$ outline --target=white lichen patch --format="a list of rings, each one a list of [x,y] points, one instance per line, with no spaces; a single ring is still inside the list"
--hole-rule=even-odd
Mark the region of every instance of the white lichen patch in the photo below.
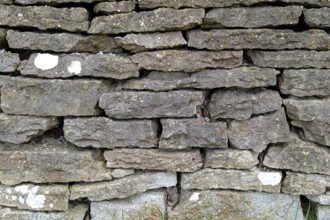
[[[21,195],[19,198],[19,202],[22,204],[24,204],[25,201]]]
[[[48,70],[53,68],[57,66],[58,64],[59,57],[55,55],[47,54],[42,54],[38,53],[34,61],[34,65],[39,69],[44,70]]]
[[[194,193],[190,196],[189,201],[198,201],[199,199],[199,197],[200,193],[195,193],[197,192]]]
[[[27,203],[25,204],[31,208],[36,209],[43,208],[45,203],[46,198],[45,196],[40,194],[38,195],[39,186],[35,186],[30,189],[29,190],[29,185],[21,185],[15,187],[15,191],[21,193],[22,195],[21,197],[20,195],[18,199],[21,204]],[[26,198],[24,195],[27,195]]]
[[[81,64],[81,62],[79,61],[72,61],[70,65],[67,68],[68,72],[74,74],[80,74],[82,69]]]
[[[281,181],[282,177],[282,174],[279,172],[261,172],[258,174],[258,178],[262,185],[269,185],[274,186],[278,185]]]
[[[21,186],[16,186],[15,189],[15,191],[20,193],[23,194],[27,194],[29,192],[28,187],[28,185],[19,185]]]

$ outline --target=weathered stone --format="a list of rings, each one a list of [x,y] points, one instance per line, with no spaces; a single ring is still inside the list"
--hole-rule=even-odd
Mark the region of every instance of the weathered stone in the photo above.
[[[105,117],[94,117],[92,118],[87,118],[65,119],[63,128],[65,139],[70,142],[80,147],[112,148],[119,147],[132,147],[149,148],[158,146],[158,140],[157,136],[158,128],[156,121],[146,120],[115,121]]]
[[[4,112],[10,114],[18,114],[44,116],[71,116],[96,115],[100,113],[100,110],[97,106],[98,100],[102,93],[106,92],[108,90],[108,86],[106,82],[101,80],[51,80],[37,79],[18,77],[9,77],[1,76],[0,80],[5,82],[1,88],[1,107]]]
[[[249,51],[249,55],[255,65],[263,67],[282,68],[330,68],[330,51],[316,51],[298,50],[280,51],[276,52],[272,51],[260,51]]]
[[[282,174],[281,172],[264,172],[258,169],[248,170],[247,171],[239,170],[212,169],[207,168],[192,173],[186,174],[182,174],[181,185],[182,189],[197,189],[201,190],[212,189],[224,189],[247,190],[253,190],[269,192],[275,192],[280,193]]]
[[[315,203],[317,203],[321,205],[330,205],[330,193],[328,192],[325,193],[327,194],[319,195],[306,195],[307,198],[311,201]]]
[[[162,212],[164,215],[166,208],[166,191],[152,191],[148,192],[134,196],[124,200],[117,200],[98,202],[91,202],[91,218],[97,220],[101,220],[108,219],[110,215],[113,219],[140,219],[138,220],[147,219],[153,219],[155,220],[162,219]]]
[[[150,50],[169,48],[172,48],[186,45],[187,41],[183,38],[183,36],[181,32],[167,32],[165,33],[160,33],[138,34],[129,34],[123,37],[116,37],[115,40],[118,45],[129,51],[134,52],[138,52]]]
[[[96,17],[92,20],[90,30],[89,28],[88,33],[116,34],[122,33],[139,32],[168,31],[175,30],[185,30],[190,29],[202,23],[202,20],[205,14],[204,9],[186,9],[178,10],[167,8],[160,8],[153,11],[135,12],[131,12],[127,13]]]
[[[160,136],[159,148],[174,149],[181,149],[193,147],[208,148],[228,148],[227,127],[226,122],[214,122],[212,123],[206,122],[201,118],[199,119],[161,119],[162,129],[163,127],[161,138]]]
[[[175,186],[177,182],[177,177],[175,173],[155,172],[145,172],[143,173],[139,173],[111,181],[107,182],[101,182],[85,184],[72,184],[71,189],[70,199],[73,200],[80,198],[88,197],[89,201],[98,201],[122,198],[126,198],[136,194],[142,193],[152,189]]]
[[[328,220],[330,215],[330,206],[317,205],[316,208],[316,215],[318,220]]]
[[[248,8],[250,7],[242,8],[220,8],[212,9],[206,13],[205,17],[203,21],[203,27],[211,28],[234,27],[252,28],[261,27],[273,27],[285,25],[295,25],[299,23],[299,18],[302,14],[303,8],[302,6],[287,6],[285,7],[262,7]]]
[[[269,90],[261,90],[253,92],[248,92],[237,90],[217,90],[212,94],[211,99],[209,105],[209,112],[212,119],[215,120],[221,118],[227,118],[239,120],[244,120],[248,119],[253,115],[261,114],[278,110],[281,108],[282,103],[282,99],[277,91]]]
[[[136,5],[134,1],[122,1],[118,2],[114,1],[115,2],[101,2],[95,5],[93,9],[95,13],[110,14],[119,13],[130,12],[135,10],[135,5]]]
[[[9,115],[1,113],[0,116],[0,141],[3,142],[18,144],[30,141],[33,138],[41,135],[48,130],[59,126],[59,119],[52,117],[47,118],[41,117],[21,116]]]
[[[240,169],[250,169],[259,163],[258,158],[258,153],[251,151],[247,150],[227,149],[209,149],[211,150],[206,150],[205,163],[204,167],[213,168],[219,168]]]
[[[330,2],[326,0],[280,0],[281,2],[290,3],[296,3],[305,5],[310,6],[315,6],[328,7],[330,6]]]
[[[301,69],[299,70],[285,70],[281,76],[279,81],[281,94],[290,95],[301,97],[308,96],[330,96],[330,85],[329,87],[330,79],[330,70],[314,69]]]
[[[101,77],[119,79],[124,79],[132,77],[138,77],[139,73],[137,65],[133,63],[131,59],[127,55],[109,54],[70,54],[54,55],[42,53],[35,54],[32,54],[27,61],[23,61],[19,67],[19,69],[22,75],[29,75],[50,78],[65,78],[73,76],[86,76]]]
[[[302,128],[304,132],[306,139],[323,145],[330,146],[330,120],[328,119],[327,119],[323,121],[315,120],[317,121],[291,121],[291,124],[298,127]]]
[[[13,4],[13,1],[15,0],[0,0],[0,4]]]
[[[77,182],[82,181],[89,182],[93,181],[110,180],[112,179],[111,170],[107,169],[103,158],[101,152],[90,150],[81,150],[66,144],[61,144],[57,141],[51,139],[47,139],[42,143],[17,145],[9,144],[0,144],[0,182],[7,185],[14,185],[22,182],[45,183]]]
[[[92,3],[102,1],[100,0],[15,0],[15,4],[16,3],[23,5],[43,4],[50,4],[52,5],[57,4],[74,3]],[[116,1],[114,0],[106,0],[109,1]]]
[[[107,162],[107,167],[112,168],[131,168],[145,170],[163,170],[177,172],[193,172],[197,170],[202,168],[202,158],[199,150],[181,151],[169,151],[154,149],[127,149],[123,148],[121,149],[116,149],[109,151],[105,151],[104,156]]]
[[[330,170],[328,169],[330,165],[330,149],[326,147],[322,147],[317,145],[313,143],[302,141],[298,137],[292,136],[290,141],[282,146],[271,146],[268,150],[263,162],[264,165],[273,168],[285,169],[289,169],[295,171],[299,171],[307,173],[314,173],[325,174],[330,175]]]
[[[133,62],[137,63],[140,69],[152,70],[163,71],[169,71],[171,72],[176,71],[193,72],[208,68],[226,68],[230,69],[242,65],[243,53],[242,51],[199,51],[177,50],[162,50],[160,51],[147,52],[143,52],[133,55],[132,58]]]
[[[21,184],[23,185],[11,186],[0,185],[0,205],[11,207],[15,207],[19,209],[24,209],[44,211],[64,211],[68,209],[69,191],[68,185],[43,185]]]
[[[113,178],[121,178],[126,176],[131,175],[135,173],[135,170],[133,169],[114,169],[113,168],[112,173]]]
[[[15,27],[32,27],[37,28],[41,30],[46,30],[51,29],[64,30],[72,32],[87,31],[89,26],[89,15],[88,11],[84,8],[57,8],[46,6],[27,6],[23,7],[10,5],[0,5],[0,25],[4,26]]]
[[[7,52],[9,51],[0,50],[0,73],[15,72],[18,67],[20,63],[20,61],[19,54],[15,53]]]
[[[280,220],[287,219],[304,220],[299,197],[295,196],[279,194],[275,194],[255,192],[216,191],[197,191],[192,193],[185,199],[181,198],[180,204],[176,206],[173,211],[169,211],[169,219],[173,220],[192,219],[242,219],[246,220],[265,219]]]
[[[330,28],[330,8],[326,7],[322,8],[314,9],[305,9],[303,10],[304,18],[305,23],[310,27],[325,28]]]
[[[9,30],[7,33],[7,40],[10,48],[18,49],[31,50],[49,51],[60,52],[86,52],[95,53],[100,51],[105,52],[119,51],[120,50],[116,44],[113,37],[102,35],[88,35],[86,36],[77,34],[65,33],[51,33],[53,34],[46,33],[24,32]]]
[[[330,36],[323,30],[309,30],[302,32],[295,32],[291,30],[256,29],[238,29],[230,30],[222,29],[220,30],[202,31],[200,30],[188,32],[188,46],[200,49],[222,50],[225,49],[271,49],[275,50],[292,49],[312,49],[325,50],[330,49]]]
[[[253,67],[241,67],[239,68],[231,69],[203,70],[195,73],[173,72],[157,72],[153,71],[149,73],[147,77],[136,79],[130,79],[121,86],[126,89],[142,90],[165,91],[163,90],[181,89],[190,88],[203,89],[226,88],[231,87],[248,88],[257,87],[276,86],[276,76],[280,72],[274,69]]]
[[[121,119],[136,118],[148,118],[171,117],[191,117],[197,114],[196,107],[202,104],[203,100],[203,92],[197,91],[183,91],[161,92],[157,93],[153,92],[123,92],[112,92],[103,94],[100,99],[99,106],[104,109],[106,114],[110,117]]]

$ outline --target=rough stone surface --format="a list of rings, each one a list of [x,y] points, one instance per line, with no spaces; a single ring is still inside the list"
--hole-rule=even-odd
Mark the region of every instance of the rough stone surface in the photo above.
[[[19,54],[15,53],[7,52],[9,51],[0,50],[0,73],[3,72],[1,73],[15,72],[18,67],[20,63],[20,61]]]
[[[280,0],[281,2],[290,3],[297,3],[306,5],[311,6],[315,6],[328,7],[330,6],[330,2],[326,0]]]
[[[306,24],[310,27],[325,28],[330,28],[330,8],[326,7],[322,8],[314,9],[305,9],[303,10],[304,16],[304,20]]]
[[[120,199],[129,197],[133,195],[145,192],[152,189],[175,186],[177,182],[177,177],[175,173],[155,172],[145,172],[143,173],[139,173],[111,181],[107,182],[101,182],[85,184],[76,184],[72,185],[70,199],[73,200],[80,198],[88,197],[89,201],[99,201],[120,198]]]
[[[323,121],[321,120],[311,121],[291,121],[291,124],[297,127],[299,127],[303,129],[306,139],[323,145],[330,146],[330,122],[329,118]]]
[[[57,118],[51,117],[48,118],[44,117],[19,116],[17,116],[0,113],[0,141],[3,142],[18,144],[30,141],[33,138],[41,135],[48,130],[59,126],[59,121]]]
[[[10,114],[18,114],[44,116],[71,116],[96,115],[100,113],[100,110],[97,106],[98,100],[102,93],[108,90],[108,86],[105,81],[97,80],[47,80],[17,77],[0,77],[0,84],[4,83],[1,88],[1,107],[4,112]]]
[[[131,175],[135,173],[135,170],[133,169],[114,169],[113,168],[112,173],[113,178],[121,178],[126,176]]]
[[[100,99],[99,105],[109,117],[121,119],[136,118],[148,118],[171,117],[190,117],[196,115],[196,107],[202,104],[203,100],[203,92],[195,91],[183,91],[161,92],[157,93],[153,92],[112,92],[103,94]]]
[[[110,14],[121,13],[130,12],[134,10],[135,10],[135,5],[136,5],[134,1],[123,1],[117,2],[113,1],[115,2],[101,2],[95,5],[93,9],[95,13]]]
[[[200,30],[188,32],[188,46],[200,49],[220,50],[227,49],[235,49],[239,50],[244,49],[270,49],[274,50],[293,49],[306,49],[325,50],[330,49],[330,36],[323,30],[309,30],[301,32],[295,32],[291,30],[256,29],[238,29],[230,30],[223,29],[219,30],[202,31]]]
[[[120,51],[116,44],[113,37],[102,35],[88,35],[86,36],[77,34],[65,33],[54,33],[50,34],[46,33],[24,32],[9,30],[6,37],[10,48],[18,49],[31,50],[49,51],[58,52],[85,52],[96,53],[101,51],[105,52]]]
[[[230,69],[241,65],[242,61],[243,51],[199,51],[177,50],[162,50],[160,51],[147,52],[143,52],[133,55],[132,58],[133,62],[137,63],[140,69],[152,70],[163,71],[167,71],[171,72],[176,71],[193,72],[208,68],[214,69],[217,68],[226,68]]]
[[[70,142],[80,147],[112,148],[119,147],[132,147],[149,148],[158,146],[158,140],[157,135],[158,127],[156,121],[146,120],[115,121],[105,117],[100,117],[94,118],[87,118],[65,119],[63,128],[65,139]]]
[[[69,190],[67,185],[43,185],[21,184],[23,185],[11,186],[0,185],[0,205],[11,207],[15,207],[19,209],[24,209],[44,211],[64,211],[68,209]]]
[[[57,4],[74,3],[91,3],[98,2],[101,0],[15,0],[15,4],[16,3],[23,5],[27,5],[40,4],[40,3],[45,4],[52,4],[50,5]],[[115,1],[113,0],[106,0],[109,1]]]
[[[134,52],[138,52],[152,50],[168,48],[171,48],[183,46],[187,44],[187,42],[183,37],[182,33],[180,32],[168,32],[164,33],[160,33],[140,34],[129,34],[123,37],[116,37],[115,40],[118,45],[129,51]]]
[[[161,119],[162,129],[162,133],[159,144],[159,148],[176,149],[181,149],[193,147],[208,148],[228,148],[227,127],[226,122],[214,122],[212,123],[206,122],[201,118],[199,119]]]
[[[285,7],[266,7],[244,8],[220,8],[212,9],[206,13],[206,15],[203,21],[203,26],[209,28],[238,27],[248,28],[265,27],[273,27],[287,25],[295,25],[299,23],[299,18],[302,13],[303,7],[299,6],[287,6]]]
[[[328,191],[326,194],[320,195],[307,195],[306,197],[311,201],[315,203],[317,203],[321,205],[328,205],[329,207],[330,203],[330,193]],[[328,192],[329,194],[327,194]]]
[[[232,121],[229,125],[228,133],[229,141],[232,147],[240,149],[250,149],[256,152],[260,152],[266,149],[267,145],[271,143],[285,142],[289,140],[289,128],[287,123],[285,113],[283,108],[277,112],[259,116],[243,121]]]
[[[255,192],[245,192],[223,191],[195,191],[185,200],[181,199],[180,203],[169,214],[169,219],[173,220],[192,219],[196,219],[196,215],[200,219],[243,219],[247,220],[264,219],[280,220],[287,219],[304,220],[299,197],[295,196],[279,194],[275,194]],[[201,204],[203,205],[201,209]]]
[[[209,112],[212,119],[215,120],[221,118],[227,118],[239,120],[244,120],[249,119],[252,115],[256,115],[265,113],[275,111],[280,109],[282,104],[282,99],[277,91],[269,90],[263,90],[252,92],[248,92],[237,90],[229,90],[225,91],[221,90],[217,90],[212,94],[211,99],[209,105]]]
[[[117,34],[121,33],[138,32],[168,31],[173,30],[185,30],[190,29],[202,23],[202,20],[205,14],[204,9],[186,9],[178,10],[167,8],[160,8],[153,11],[141,12],[131,12],[127,13],[96,17],[92,20],[90,29],[87,31],[90,33]]]
[[[247,150],[227,149],[209,149],[211,150],[206,150],[205,163],[204,167],[211,168],[218,168],[239,169],[250,169],[259,163],[258,158],[258,153],[251,151]]]
[[[104,156],[107,162],[107,167],[112,168],[130,168],[146,170],[163,170],[177,172],[193,172],[197,170],[202,168],[202,158],[199,150],[181,151],[169,151],[154,149],[124,149],[116,149],[109,151],[105,151]]]
[[[42,143],[17,145],[9,144],[0,144],[0,182],[7,185],[14,185],[22,182],[45,183],[76,182],[83,181],[87,182],[91,181],[112,180],[111,170],[106,168],[101,152],[90,150],[80,150],[72,146],[66,144],[62,144],[52,139],[47,139]]]
[[[0,4],[13,4],[13,1],[15,0],[0,0]]]
[[[276,85],[276,76],[280,72],[273,69],[253,67],[242,67],[231,69],[203,70],[195,73],[173,72],[150,72],[146,78],[130,79],[121,86],[126,89],[143,90],[163,91],[165,90],[190,88],[203,89],[225,88],[232,87],[247,88],[272,86]]]
[[[326,206],[318,205],[316,207],[316,213],[318,220],[328,220],[330,215],[330,206]]]
[[[46,6],[30,6],[24,7],[9,5],[11,6],[0,5],[0,25],[12,27],[30,27],[37,28],[41,30],[55,29],[60,30],[64,30],[74,32],[87,31],[89,26],[89,14],[87,10],[83,8],[57,8]]]

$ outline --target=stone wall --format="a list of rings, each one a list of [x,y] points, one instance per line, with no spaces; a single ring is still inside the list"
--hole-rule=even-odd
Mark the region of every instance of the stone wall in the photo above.
[[[0,123],[0,220],[116,220],[207,219],[220,220],[291,219],[302,220],[310,203],[319,220],[330,220],[330,0],[139,0],[133,1],[93,0],[0,0],[0,76],[1,98]]]

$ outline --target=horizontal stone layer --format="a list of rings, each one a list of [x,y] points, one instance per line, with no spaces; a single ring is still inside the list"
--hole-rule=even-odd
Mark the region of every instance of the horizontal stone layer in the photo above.
[[[328,191],[326,194],[320,195],[307,195],[306,197],[311,201],[315,203],[317,203],[321,205],[325,205],[330,206],[330,195]]]
[[[306,139],[323,145],[330,146],[330,122],[329,118],[325,120],[304,121],[291,121],[291,124],[297,127],[299,127],[303,129]]]
[[[0,73],[4,73],[15,72],[17,69],[20,63],[19,53],[13,53],[8,51],[0,50]]]
[[[112,169],[112,174],[113,178],[120,178],[131,175],[135,173],[135,170],[133,169],[122,169],[118,168],[120,169]]]
[[[14,0],[0,0],[0,4],[13,4]]]
[[[304,18],[305,23],[310,27],[322,28],[326,28],[324,29],[330,28],[330,8],[326,7],[322,8],[314,9],[305,9],[303,10]]]
[[[52,4],[50,5],[57,4],[76,3],[92,3],[101,1],[99,0],[15,0],[15,4],[16,3],[23,5],[43,4]],[[114,1],[112,0],[106,0],[109,1]]]
[[[133,1],[122,1],[118,2],[115,1],[111,2],[102,2],[98,3],[94,6],[93,10],[95,13],[110,14],[122,13],[134,11],[136,6],[135,2]]]

